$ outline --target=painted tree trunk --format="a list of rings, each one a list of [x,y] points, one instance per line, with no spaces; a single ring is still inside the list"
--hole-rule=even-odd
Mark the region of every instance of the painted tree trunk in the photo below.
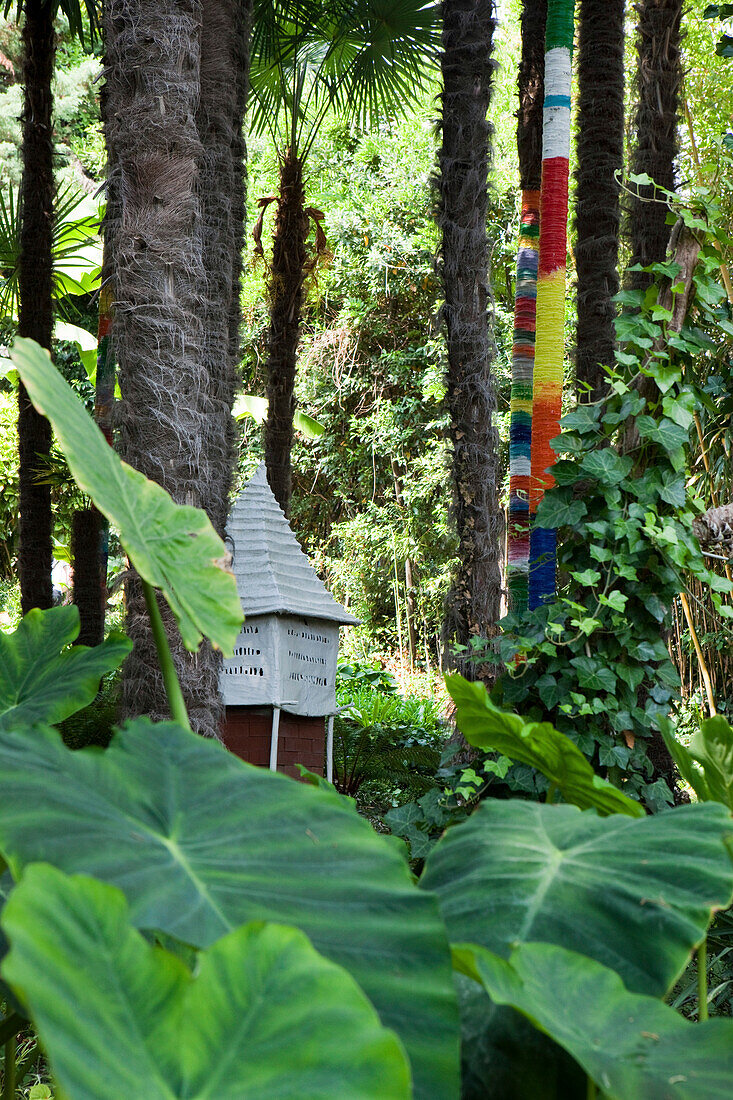
[[[569,156],[570,146],[570,104],[574,11],[573,0],[548,0],[545,65],[545,93],[543,113],[543,156],[540,219],[540,240],[537,297],[537,325],[534,372],[531,461],[530,512],[535,514],[544,492],[555,483],[548,469],[557,459],[549,441],[559,434],[563,376]],[[533,524],[530,541],[529,608],[533,609],[554,598],[556,578],[556,531]]]
[[[303,180],[303,164],[291,150],[287,150],[281,160],[279,189],[273,245],[273,256],[270,275],[270,323],[268,337],[268,357],[266,365],[268,412],[264,433],[265,459],[269,484],[281,508],[288,516],[292,489],[292,469],[293,417],[295,409],[295,381],[306,268],[306,245],[309,229],[309,220],[306,214]]]
[[[637,81],[636,143],[632,158],[632,173],[647,174],[659,185],[669,190],[674,189],[674,161],[677,151],[677,119],[679,107],[679,91],[682,78],[680,29],[682,14],[682,0],[642,0],[638,8],[637,51],[638,58]],[[644,184],[630,204],[631,265],[646,265],[665,260],[671,228],[665,222],[670,207],[663,197],[654,201],[654,187]],[[653,275],[632,271],[630,281],[631,288],[646,289],[653,280]]]
[[[492,87],[492,54],[495,23],[491,0],[446,0],[443,6],[442,101],[442,144],[439,153],[439,185],[445,327],[448,357],[447,394],[452,450],[453,513],[458,536],[458,568],[445,604],[444,641],[468,646],[472,638],[494,636],[501,606],[501,557],[503,546],[503,516],[498,501],[498,440],[493,418],[496,408],[490,316],[489,259],[486,233],[488,164],[492,129],[487,119]],[[460,661],[461,671],[475,679],[476,666]]]
[[[575,212],[576,238],[575,254],[577,275],[577,334],[576,377],[578,400],[594,402],[602,398],[608,387],[604,368],[614,366],[616,306],[612,300],[619,288],[618,259],[620,213],[620,183],[616,176],[622,170],[624,146],[624,30],[625,0],[580,0],[579,19],[577,161]]]
[[[24,70],[23,141],[22,147],[23,169],[20,198],[22,212],[21,223],[19,278],[20,303],[18,333],[50,349],[53,327],[52,284],[52,239],[54,184],[53,161],[52,83],[55,48],[52,5],[44,0],[26,0],[23,34]],[[21,383],[18,394],[19,480],[19,568],[22,610],[25,615],[32,607],[49,608],[52,604],[52,515],[50,486],[37,483],[39,460],[49,455],[51,447],[51,430],[48,421],[35,412]]]
[[[521,219],[516,277],[511,396],[510,401],[510,489],[507,548],[507,568],[510,609],[520,613],[527,608],[530,539],[529,526],[529,504],[533,375],[534,369],[542,148],[542,119],[544,92],[544,61],[547,0],[525,0],[522,11],[522,53],[518,80],[519,102],[517,137],[521,194]]]

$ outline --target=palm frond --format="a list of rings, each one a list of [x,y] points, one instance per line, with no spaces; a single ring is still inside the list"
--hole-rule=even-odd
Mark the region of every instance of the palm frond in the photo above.
[[[99,236],[100,213],[87,195],[72,184],[66,184],[59,189],[55,200],[52,239],[53,273],[53,290],[55,298],[60,299],[69,294],[78,295],[89,293],[98,287],[102,256],[102,248]],[[6,192],[0,191],[0,314],[16,318],[19,304],[19,286],[20,236],[22,213],[21,206],[11,184]]]
[[[326,110],[333,104],[363,124],[403,113],[429,78],[431,65],[436,65],[440,47],[439,4],[414,0],[281,0],[257,3],[250,78],[253,100],[250,128],[257,133],[276,129],[280,115],[289,119],[281,128],[286,134],[299,133],[299,148],[307,150]]]

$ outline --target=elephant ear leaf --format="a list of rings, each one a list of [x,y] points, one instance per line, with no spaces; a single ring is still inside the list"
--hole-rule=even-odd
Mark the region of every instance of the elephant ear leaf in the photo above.
[[[659,723],[659,728],[665,744],[684,781],[693,789],[700,801],[710,801],[712,797],[704,772],[689,749],[675,738],[672,724],[667,717],[660,716]]]
[[[75,481],[119,532],[120,539],[133,565],[143,579],[162,592],[177,621],[185,648],[195,650],[204,636],[226,653],[231,653],[242,623],[242,612],[233,575],[228,570],[229,554],[203,510],[175,504],[165,490],[119,459],[72,390],[52,364],[48,352],[30,339],[17,338],[10,355],[35,408],[49,419]]]
[[[477,945],[463,944],[454,947],[455,967],[483,985],[495,1003],[515,1008],[570,1053],[610,1100],[718,1100],[729,1093],[733,1070],[733,1023],[726,1018],[693,1025],[656,998],[628,992],[618,974],[592,959],[555,945],[530,943],[517,946],[508,961]]]
[[[595,774],[587,759],[568,737],[548,723],[528,722],[516,715],[502,711],[491,702],[483,684],[470,682],[458,675],[445,676],[448,691],[456,705],[456,724],[470,744],[481,749],[497,751],[515,761],[535,768],[546,776],[565,801],[582,809],[595,809],[600,815],[623,814],[633,817],[645,817],[644,808],[613,785]]]
[[[692,736],[690,744],[690,752],[703,770],[711,799],[725,804],[733,811],[733,729],[726,719],[719,715],[704,720],[699,730]]]
[[[93,648],[72,645],[80,630],[78,607],[70,605],[44,610],[34,609],[28,612],[14,632],[7,634],[0,633],[0,729],[42,722],[54,725],[91,703],[98,691],[101,678],[118,667],[132,648],[132,642],[122,634],[112,634],[101,644]]]
[[[8,901],[1,921],[11,945],[2,974],[29,1008],[56,1078],[69,1100],[145,1096],[146,1100],[216,1100],[247,1100],[252,1096],[318,1100],[342,1100],[346,1081],[350,1100],[409,1100],[411,1093],[407,1059],[396,1035],[381,1025],[376,1012],[350,974],[318,954],[302,931],[258,921],[240,927],[197,955],[195,977],[180,958],[145,941],[130,923],[127,903],[121,891],[90,878],[68,876],[45,864],[30,867]]]

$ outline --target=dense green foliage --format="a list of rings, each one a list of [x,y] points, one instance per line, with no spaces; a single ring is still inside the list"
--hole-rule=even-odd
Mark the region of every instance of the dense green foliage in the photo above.
[[[526,761],[528,751],[569,804],[487,799],[469,820],[448,831],[430,855],[416,884],[401,857],[336,791],[302,784],[251,766],[175,724],[138,719],[117,732],[108,749],[69,750],[48,723],[71,708],[59,709],[58,670],[63,664],[71,707],[88,698],[86,651],[65,653],[72,611],[33,612],[7,640],[6,723],[0,730],[0,856],[7,867],[0,974],[15,1001],[0,1022],[0,1036],[12,1037],[29,1014],[49,1055],[52,1071],[70,1100],[98,1100],[111,1084],[162,1096],[245,1095],[247,1084],[313,1100],[342,1096],[345,1048],[355,1096],[379,1095],[454,1100],[459,1095],[458,1004],[449,961],[476,980],[460,993],[474,1023],[463,1035],[463,1059],[491,1097],[499,1079],[494,1068],[485,1073],[486,1052],[499,1040],[513,1076],[526,1074],[523,1049],[507,1045],[502,1005],[513,1006],[540,1025],[612,1099],[637,1100],[640,1078],[648,1095],[712,1100],[730,1069],[731,1021],[714,1021],[698,1036],[658,1000],[680,975],[690,951],[704,937],[713,909],[729,905],[733,891],[730,810],[714,801],[650,816],[591,774],[581,754],[555,732],[494,711],[479,687],[454,679],[460,721],[473,739]],[[54,392],[56,420],[63,426],[85,415],[40,348],[26,341],[12,356],[22,377]],[[171,565],[164,582],[177,606],[199,582],[173,548],[192,510],[169,502],[160,514],[157,538]],[[101,506],[119,481],[115,468],[96,464],[93,453],[73,455],[76,472]],[[578,1071],[565,1067],[555,1095],[572,1095]],[[595,1029],[603,1024],[612,1036],[609,1056],[599,1052]],[[652,1031],[657,1039],[642,1059],[630,1055]],[[152,949],[135,929],[154,932],[166,949]],[[161,631],[155,642],[164,668],[171,655]],[[30,698],[23,697],[29,667],[39,672]],[[486,712],[465,720],[460,709],[484,703]],[[139,539],[135,524],[122,525],[123,543]],[[191,1029],[186,1058],[180,1058],[181,1027]],[[208,547],[194,542],[192,552],[205,567]],[[217,604],[212,600],[200,623],[215,621]],[[562,1013],[553,1012],[558,989],[565,990]],[[230,1078],[222,1085],[222,1051]],[[390,701],[394,692],[366,689]],[[719,731],[733,743],[733,728]],[[61,1010],[73,999],[75,1014]]]

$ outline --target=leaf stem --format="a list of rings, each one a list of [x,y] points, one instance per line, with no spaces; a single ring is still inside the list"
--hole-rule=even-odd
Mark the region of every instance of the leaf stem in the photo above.
[[[589,1075],[587,1078],[587,1087],[586,1100],[596,1100],[597,1094],[597,1089],[595,1081]]]
[[[5,1043],[4,1066],[4,1076],[2,1100],[14,1100],[15,1094],[16,1075],[15,1071],[16,1067],[16,1061],[17,1039],[14,1033]]]
[[[179,680],[176,671],[172,654],[153,586],[141,578],[141,582],[150,619],[152,632],[163,677],[172,718],[186,729],[191,730],[190,724]]]
[[[545,804],[554,804],[556,800],[557,790],[557,786],[551,783],[548,788],[545,798]]]
[[[0,1020],[0,1045],[4,1045],[9,1039],[16,1035],[26,1022],[19,1014],[12,1012]]]
[[[708,1020],[708,1012],[707,995],[708,991],[707,982],[707,964],[706,951],[707,939],[705,937],[697,949],[698,981],[698,1022],[704,1022]]]

